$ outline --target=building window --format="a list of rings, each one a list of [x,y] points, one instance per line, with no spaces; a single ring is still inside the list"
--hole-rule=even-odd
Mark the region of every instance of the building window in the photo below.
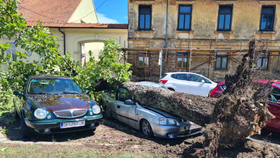
[[[178,68],[186,69],[188,65],[188,53],[186,52],[177,52],[177,63],[176,61],[177,65],[177,69]]]
[[[150,30],[151,28],[151,5],[139,5],[139,30]]]
[[[139,55],[138,58],[138,67],[141,68],[145,68],[149,66],[149,57],[145,55]]]
[[[260,56],[258,61],[257,66],[261,68],[263,70],[268,70],[269,58],[269,56],[265,57],[265,55],[261,55],[263,56]]]
[[[218,24],[218,30],[226,31],[230,31],[231,30],[232,16],[232,5],[220,5],[219,8]]]
[[[191,20],[192,6],[190,5],[179,5],[179,9],[178,22],[178,30],[191,30]]]
[[[274,24],[275,12],[275,6],[262,6],[261,17],[260,30],[263,31],[273,31]]]
[[[228,58],[227,53],[218,52],[216,56],[215,67],[216,70],[227,70],[228,68]]]

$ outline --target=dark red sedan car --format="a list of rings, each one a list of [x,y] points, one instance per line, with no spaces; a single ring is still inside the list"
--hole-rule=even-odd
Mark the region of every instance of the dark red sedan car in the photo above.
[[[269,106],[269,110],[276,118],[271,120],[266,126],[265,129],[276,132],[280,133],[280,81],[277,81],[272,84],[273,88],[272,92],[270,95],[268,104]],[[225,82],[221,82],[210,92],[209,96],[214,98],[216,97],[223,92],[226,88]],[[258,82],[261,83],[265,83],[264,79]]]

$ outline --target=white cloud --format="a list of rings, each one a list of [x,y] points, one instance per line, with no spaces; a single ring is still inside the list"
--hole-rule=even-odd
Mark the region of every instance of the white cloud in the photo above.
[[[97,13],[98,19],[100,24],[101,23],[120,23],[116,20],[112,19],[106,17],[106,15]]]

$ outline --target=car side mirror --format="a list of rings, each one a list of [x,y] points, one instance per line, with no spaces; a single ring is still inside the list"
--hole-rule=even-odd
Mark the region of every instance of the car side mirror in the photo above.
[[[280,105],[280,100],[278,100],[277,103],[278,104]]]
[[[205,80],[200,81],[203,83],[205,83]]]
[[[14,91],[14,93],[13,94],[18,96],[22,96],[24,94],[20,91]]]
[[[89,94],[91,92],[89,90],[85,90],[85,94]]]
[[[124,101],[124,104],[129,105],[135,105],[133,101],[130,99],[128,99]]]

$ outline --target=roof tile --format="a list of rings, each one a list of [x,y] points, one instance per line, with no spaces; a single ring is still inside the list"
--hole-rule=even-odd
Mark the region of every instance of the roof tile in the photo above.
[[[19,5],[19,11],[17,11],[21,14],[22,13],[27,22],[32,22],[40,20],[41,21],[45,23],[67,23],[68,20],[72,15],[78,6],[80,4],[81,0],[22,0],[20,4]]]

